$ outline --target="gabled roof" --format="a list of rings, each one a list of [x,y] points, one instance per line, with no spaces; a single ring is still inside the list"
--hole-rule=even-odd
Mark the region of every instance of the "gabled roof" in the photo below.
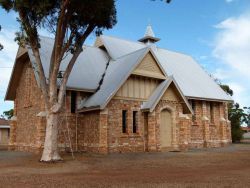
[[[173,75],[183,95],[189,98],[195,98],[203,100],[208,100],[231,101],[231,97],[227,95],[201,67],[190,56],[174,52],[159,48],[139,42],[134,42],[107,36],[100,36],[100,39],[107,51],[94,47],[85,46],[83,51],[78,58],[68,80],[67,87],[69,89],[92,92],[95,93],[82,104],[82,108],[97,107],[103,108],[131,73],[134,68],[141,61],[139,61],[146,53],[150,51],[161,68],[165,75]],[[6,100],[13,100],[15,96],[15,80],[18,80],[18,75],[13,73],[22,68],[22,63],[17,61],[20,58],[25,57],[29,57],[34,68],[35,68],[34,59],[31,49],[27,48],[27,52],[17,57],[13,72],[6,95]],[[54,41],[53,39],[45,37],[41,37],[41,44],[40,53],[46,77],[48,77],[49,69],[49,62]],[[63,71],[66,67],[71,54],[68,54],[64,59],[60,68]],[[101,81],[105,72],[105,74],[102,85],[99,90],[95,92],[99,87],[100,79]],[[106,71],[107,64],[109,65]],[[36,71],[34,71],[37,78]]]
[[[151,54],[153,58],[156,63],[156,65],[159,69],[161,73],[157,75],[155,74],[154,73],[152,69],[152,65],[149,70],[146,71],[149,72],[145,75],[146,74],[142,74],[137,71],[137,69],[134,70],[133,73],[134,74],[143,76],[156,78],[159,79],[166,79],[167,74],[166,73],[159,61],[154,53],[154,52],[150,46],[148,46],[148,50],[149,48],[148,53],[150,53]],[[138,67],[142,64],[138,64],[137,68],[140,68]]]
[[[102,50],[98,48],[94,47],[84,46],[84,49],[77,59],[75,64],[69,77],[67,84],[67,88],[73,88],[71,89],[90,91],[94,92],[97,87],[108,62],[109,58],[107,54]],[[41,41],[40,42],[41,46],[40,50],[41,58],[43,65],[45,73],[47,79],[49,75],[49,64],[53,46],[54,40],[50,38],[45,37],[41,37]],[[66,69],[68,63],[72,56],[69,52],[63,60],[61,64],[60,70],[63,71]],[[34,67],[35,61],[32,51],[29,47],[28,50],[29,56]]]
[[[142,110],[147,111],[147,110],[151,112],[153,111],[160,100],[164,94],[171,84],[172,83],[174,84],[178,91],[180,95],[186,106],[186,110],[185,111],[193,114],[193,111],[187,100],[183,94],[173,76],[170,76],[158,86],[148,100],[142,104]]]
[[[100,36],[100,41],[101,39],[103,43],[108,52],[108,53],[112,59],[116,59],[127,54],[129,54],[140,49],[147,47],[144,43],[138,42],[127,41],[127,40],[117,38],[103,35]]]
[[[189,98],[194,98],[212,100],[218,100],[229,101],[233,99],[223,91],[220,87],[201,67],[193,58],[187,55],[174,52],[159,48],[158,47],[156,54],[160,62],[164,68],[168,75],[173,75],[180,88],[185,96]]]
[[[5,96],[5,100],[15,100],[16,90],[18,86],[21,75],[25,62],[28,61],[28,57],[29,58],[27,53],[27,49],[20,46],[17,52],[14,64],[11,75],[8,85],[7,90]]]
[[[85,46],[83,51],[78,58],[73,68],[68,80],[67,85],[67,89],[80,90],[78,91],[94,92],[97,88],[101,79],[103,73],[104,73],[106,66],[110,59],[107,53],[102,50],[98,48],[94,47]],[[18,82],[19,78],[21,74],[24,63],[24,57],[29,58],[33,68],[34,68],[34,73],[39,86],[39,81],[38,76],[35,65],[35,60],[32,51],[28,46],[20,55],[17,55],[9,84],[8,89],[6,93],[5,100],[14,100],[15,96],[15,92]],[[50,38],[46,37],[40,37],[41,48],[39,49],[44,70],[47,79],[49,75],[49,64],[54,40]],[[63,72],[66,68],[67,64],[72,56],[71,54],[68,54],[62,62],[60,69]]]
[[[146,54],[150,51],[150,48],[146,47],[129,54],[128,54],[110,62],[110,64],[107,69],[104,77],[103,82],[99,90],[95,93],[82,104],[77,108],[81,110],[78,111],[86,111],[90,109],[104,109],[107,104],[130,75],[135,68],[141,61]]]
[[[163,49],[155,47],[156,48],[152,48],[155,55],[164,69],[167,75],[173,75],[177,82],[184,95],[189,98],[194,98],[206,100],[232,101],[232,98],[223,91],[218,85],[200,66],[193,58],[187,55]],[[148,45],[138,42],[127,41],[113,37],[101,36],[100,40],[101,39],[105,47],[110,55],[114,59],[144,47]]]

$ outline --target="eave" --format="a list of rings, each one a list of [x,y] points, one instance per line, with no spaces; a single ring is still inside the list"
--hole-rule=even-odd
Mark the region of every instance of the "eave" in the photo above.
[[[191,99],[196,100],[206,101],[217,102],[234,102],[234,100],[219,99],[211,98],[197,97],[190,96],[186,96],[186,98],[189,100],[193,100]]]

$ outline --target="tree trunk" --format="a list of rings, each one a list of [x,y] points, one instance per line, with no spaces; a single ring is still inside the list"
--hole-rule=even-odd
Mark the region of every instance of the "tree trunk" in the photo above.
[[[57,142],[58,130],[58,122],[59,114],[57,113],[51,113],[50,111],[46,117],[47,122],[46,129],[46,134],[45,138],[44,147],[43,153],[40,161],[49,162],[53,161],[57,161],[62,160],[58,152],[58,146]]]

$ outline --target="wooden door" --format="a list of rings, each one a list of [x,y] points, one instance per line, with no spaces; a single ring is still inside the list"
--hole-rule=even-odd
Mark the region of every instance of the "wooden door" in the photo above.
[[[170,111],[166,110],[164,110],[161,112],[160,131],[160,135],[161,147],[164,148],[171,147],[172,135],[172,120]]]

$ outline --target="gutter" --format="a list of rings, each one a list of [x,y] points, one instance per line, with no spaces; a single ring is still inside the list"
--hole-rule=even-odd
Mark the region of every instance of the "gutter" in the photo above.
[[[228,100],[218,99],[204,98],[194,97],[190,96],[186,96],[187,99],[192,99],[205,101],[209,101],[222,102],[232,102],[235,100]]]
[[[91,107],[83,108],[79,110],[77,110],[77,113],[85,112],[97,110],[101,110],[102,109],[98,106],[94,107]]]

